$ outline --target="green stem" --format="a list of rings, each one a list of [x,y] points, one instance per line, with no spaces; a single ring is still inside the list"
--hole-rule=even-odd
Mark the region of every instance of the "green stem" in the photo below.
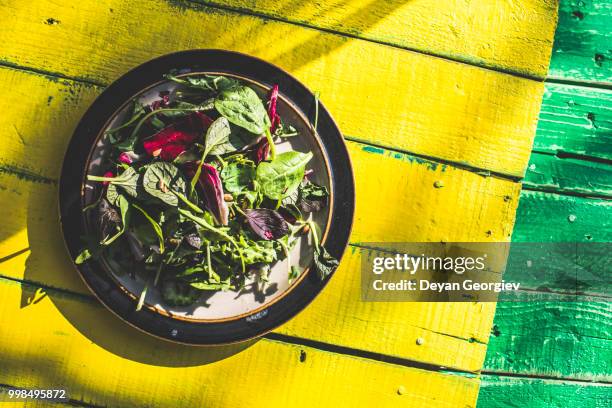
[[[291,261],[289,249],[282,241],[283,240],[278,240],[279,243],[283,249],[284,252],[287,259],[288,265],[288,276],[290,276],[291,272]]]
[[[317,250],[320,250],[320,244],[318,236],[316,230],[316,226],[313,221],[308,221],[307,224],[309,225],[310,229],[311,235],[313,238],[313,242]]]
[[[87,177],[88,181],[106,182],[107,181],[113,183],[111,184],[124,185],[128,185],[129,179],[127,178],[121,178],[121,176],[117,177],[106,177],[102,176],[88,175]]]
[[[156,274],[153,282],[153,286],[157,286],[161,273],[162,269],[164,264],[162,260],[156,272]]]
[[[223,231],[214,227],[200,217],[195,216],[188,211],[179,208],[178,210],[180,214],[181,214],[195,222],[197,224],[206,229],[214,232],[229,241],[238,251],[241,261],[242,272],[244,273],[246,272],[246,268],[242,251],[234,239]]]
[[[181,193],[173,191],[172,192],[173,194],[177,196],[177,198],[178,198],[190,208],[197,213],[202,214],[204,211],[196,205],[191,202],[186,196]]]
[[[247,217],[247,216],[242,210],[236,202],[235,205],[232,207],[236,210],[242,215],[245,217]]]
[[[276,148],[271,134],[269,128],[266,127],[265,131],[265,135],[267,140],[270,147],[270,159],[273,160],[276,158]]]
[[[203,166],[204,162],[205,159],[208,154],[210,149],[205,148],[202,155],[201,159],[199,163],[196,171],[190,183],[190,196],[193,197],[195,191],[195,187],[199,179],[201,174],[201,170]]]
[[[158,238],[160,250],[161,251],[159,252],[163,254],[165,250],[163,233],[160,225],[142,208],[136,204],[132,204],[134,208],[138,209],[145,217],[150,223],[154,230]]]

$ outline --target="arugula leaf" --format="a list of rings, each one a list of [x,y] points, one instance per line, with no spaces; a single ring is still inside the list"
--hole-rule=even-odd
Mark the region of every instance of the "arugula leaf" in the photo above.
[[[339,265],[339,261],[328,253],[328,252],[323,246],[319,246],[319,248],[315,249],[314,260],[314,266],[318,273],[321,280],[325,279],[326,277],[330,275],[336,270]]]
[[[163,300],[170,305],[177,306],[187,306],[192,304],[197,301],[201,294],[198,290],[192,287],[188,284],[174,279],[171,279],[162,281],[161,288],[161,292]]]
[[[171,74],[166,74],[166,79],[185,85],[189,87],[206,91],[210,91],[214,92],[232,88],[240,85],[240,82],[234,79],[223,76],[204,75],[200,76],[193,76],[177,77]]]
[[[180,199],[177,193],[184,195],[186,188],[186,183],[179,171],[177,167],[170,163],[158,161],[148,165],[143,177],[143,185],[146,192],[153,196],[158,198],[165,203],[177,207]]]
[[[237,194],[249,189],[255,176],[255,167],[252,162],[232,162],[223,168],[221,172],[221,177],[224,183],[225,189],[231,193]]]
[[[256,172],[256,181],[263,194],[274,200],[281,200],[295,192],[303,179],[306,165],[313,156],[311,152],[307,153],[303,153],[294,151],[290,151],[278,155],[275,159],[270,162],[261,162],[258,166]]]
[[[296,203],[296,206],[305,213],[320,211],[326,204],[327,198],[329,195],[328,188],[309,181],[302,184],[299,189],[299,197]]]
[[[177,101],[172,103],[169,107],[170,108],[160,109],[157,111],[160,115],[167,119],[179,119],[189,115],[196,111],[208,111],[214,109],[214,99],[210,98],[199,104],[196,104],[184,101]]]
[[[247,130],[257,135],[264,134],[267,130],[269,133],[270,120],[262,102],[254,90],[246,86],[237,86],[220,92],[215,101],[215,108],[230,122]]]
[[[163,253],[165,249],[163,232],[161,226],[142,208],[136,204],[133,204],[133,207],[139,210],[149,222],[154,231],[158,238],[159,246],[159,253]]]

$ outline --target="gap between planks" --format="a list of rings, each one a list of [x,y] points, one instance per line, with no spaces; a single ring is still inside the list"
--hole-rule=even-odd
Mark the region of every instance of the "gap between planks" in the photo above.
[[[492,177],[513,182],[518,182],[523,178],[515,176],[477,167],[462,163],[416,153],[391,146],[373,143],[357,137],[344,135],[343,136],[345,140],[387,150],[412,156],[440,164],[445,164],[458,169],[468,171],[486,177]],[[102,90],[108,86],[108,84],[95,82],[78,77],[73,77],[49,71],[41,70],[25,66],[0,61],[0,69],[12,69],[36,75],[41,75],[52,80],[62,79],[95,87]],[[28,179],[32,177],[41,177],[41,182],[57,184],[57,180],[51,179],[31,173],[26,170],[11,166],[0,166],[0,173],[5,172],[19,176],[23,174],[24,178]]]
[[[349,38],[352,38],[368,42],[387,46],[437,58],[504,74],[538,82],[544,81],[545,77],[529,74],[516,70],[501,67],[491,64],[478,63],[467,58],[463,58],[455,57],[449,54],[437,53],[413,47],[403,46],[394,43],[361,36],[344,31],[336,30],[329,28],[321,27],[301,21],[293,20],[241,7],[230,6],[214,2],[202,0],[172,0],[171,3],[178,7],[188,8],[195,11],[203,11],[204,8],[211,8],[250,16],[279,22],[316,30],[322,32]]]
[[[584,384],[601,385],[605,386],[612,385],[612,381],[606,381],[602,380],[596,381],[592,381],[587,379],[583,379],[567,377],[554,376],[550,375],[530,374],[524,374],[499,371],[487,370],[483,370],[479,373],[483,376],[501,377],[523,379],[538,379],[550,381],[555,382],[568,382],[577,383],[584,387]]]
[[[436,372],[470,378],[476,378],[479,372],[446,367],[434,364],[426,363],[415,360],[386,355],[381,353],[373,352],[304,338],[277,333],[269,332],[261,337],[271,341],[307,347],[322,351],[374,361],[388,363],[394,365],[411,368],[420,369],[425,371]],[[0,283],[4,280],[17,285],[22,286],[39,289],[52,293],[54,292],[59,295],[78,302],[85,302],[99,307],[103,307],[97,299],[93,296],[79,293],[29,280],[14,278],[0,274]],[[470,340],[456,337],[458,339],[468,341]]]

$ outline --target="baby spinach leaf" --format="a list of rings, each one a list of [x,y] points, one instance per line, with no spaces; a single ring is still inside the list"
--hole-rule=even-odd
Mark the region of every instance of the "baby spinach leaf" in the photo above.
[[[251,161],[242,163],[238,162],[232,162],[222,169],[221,176],[226,190],[234,194],[242,192],[249,189],[255,176],[255,168]]]
[[[256,172],[256,181],[263,194],[274,200],[280,200],[292,194],[299,186],[304,176],[305,166],[312,157],[312,153],[303,153],[294,151],[290,151],[278,155],[275,159],[270,162],[261,162],[258,166]]]
[[[235,152],[244,149],[255,141],[259,136],[252,133],[243,128],[231,125],[231,132],[228,138],[225,142],[219,144],[212,149],[211,148],[210,154],[217,155],[222,155]]]
[[[262,102],[254,90],[246,86],[237,86],[220,92],[215,101],[215,108],[232,123],[236,125],[244,128],[254,134],[259,135],[269,132],[270,120]]]
[[[138,197],[138,187],[139,183],[140,175],[133,167],[128,167],[122,174],[115,177],[106,177],[100,176],[88,175],[87,178],[90,181],[109,182],[110,184],[120,186],[121,189],[130,196],[134,197]],[[113,204],[115,200],[108,200]],[[111,193],[111,197],[112,195],[115,193]]]
[[[146,170],[143,177],[143,185],[146,192],[153,196],[158,198],[165,203],[174,206],[178,206],[179,198],[176,193],[184,195],[186,187],[185,181],[179,171],[177,167],[170,163],[158,161],[149,165]]]
[[[203,159],[209,154],[221,154],[225,152],[218,153],[220,149],[217,148],[229,142],[229,139],[231,132],[230,126],[228,120],[224,117],[220,117],[211,124],[206,133],[204,144],[204,152]]]
[[[245,213],[249,225],[256,235],[265,240],[276,240],[286,235],[289,231],[289,226],[283,217],[277,212],[270,209],[261,208],[259,209],[247,209]]]

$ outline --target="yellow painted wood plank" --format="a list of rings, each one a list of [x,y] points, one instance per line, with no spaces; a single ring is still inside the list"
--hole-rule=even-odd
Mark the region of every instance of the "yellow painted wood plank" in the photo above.
[[[216,0],[199,2],[206,4],[216,4],[240,10],[245,10],[274,18],[334,31],[362,38],[482,65],[544,78],[548,69],[557,16],[557,0],[522,0],[509,2],[494,0],[390,0],[382,1],[360,0],[330,0],[322,2],[297,2],[289,0]]]
[[[55,185],[63,152],[80,114],[99,90],[67,81],[53,82],[39,75],[0,68],[0,84],[22,98],[23,103],[14,111],[3,105],[10,102],[0,100],[0,109],[8,113],[0,119],[0,134],[4,140],[0,163],[10,163],[12,172],[0,176],[0,200],[5,203],[7,216],[0,233],[0,257],[19,254],[0,265],[0,274],[82,293],[88,293],[78,278],[64,249],[56,217],[57,193]],[[518,184],[380,149],[351,142],[349,146],[357,182],[357,209],[352,241],[357,243],[391,241],[486,241],[505,240],[511,231],[516,198],[519,192]],[[280,329],[281,333],[468,370],[478,370],[482,364],[487,340],[494,309],[493,304],[362,303],[360,297],[359,261],[367,251],[351,248],[337,273],[319,298],[299,316]],[[36,175],[27,183],[21,178],[25,172]],[[426,338],[426,346],[416,346],[416,337]],[[442,188],[434,188],[435,181],[444,184]],[[35,143],[38,138],[46,143]],[[479,342],[469,342],[473,338]]]
[[[478,388],[478,380],[337,354],[306,347],[266,340],[244,345],[219,348],[199,348],[174,345],[145,335],[119,321],[102,307],[67,296],[49,294],[29,306],[22,303],[23,294],[33,293],[34,288],[25,288],[16,283],[0,279],[0,360],[0,383],[33,388],[66,388],[72,398],[100,406],[143,407],[205,407],[209,408],[235,406],[272,407],[338,407],[351,406],[456,408],[475,406]],[[75,329],[73,321],[85,322]]]
[[[130,68],[151,58],[172,51],[191,48],[221,48],[245,52],[266,59],[288,70],[314,90],[318,90],[344,133],[355,138],[516,176],[522,175],[527,163],[543,91],[543,83],[375,43],[320,31],[282,22],[201,6],[177,7],[174,2],[161,1],[85,0],[76,7],[64,2],[40,0],[35,8],[29,3],[1,3],[0,12],[11,24],[11,29],[0,32],[1,58],[5,64],[16,64],[107,84]],[[516,47],[511,53],[526,55],[529,48]],[[424,31],[436,29],[417,26],[406,30]],[[518,31],[516,37],[528,37],[529,32]],[[552,23],[538,27],[548,33]],[[46,21],[51,17],[59,22],[52,24]],[[482,21],[471,21],[470,25],[477,26]]]

